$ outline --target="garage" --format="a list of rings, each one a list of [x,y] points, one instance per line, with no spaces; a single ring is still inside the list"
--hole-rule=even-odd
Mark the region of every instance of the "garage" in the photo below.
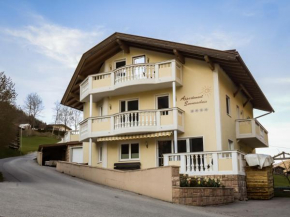
[[[47,162],[52,161],[56,162],[57,161],[65,161],[79,163],[83,163],[83,156],[82,143],[80,142],[66,142],[68,143],[64,143],[50,144],[40,145],[38,150],[37,157],[37,162],[41,165],[45,165],[46,163]]]
[[[71,162],[78,163],[83,163],[83,148],[81,147],[74,147],[72,148],[71,149]]]

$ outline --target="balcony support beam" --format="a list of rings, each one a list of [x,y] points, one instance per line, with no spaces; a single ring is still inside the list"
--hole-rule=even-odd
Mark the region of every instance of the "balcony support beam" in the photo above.
[[[124,52],[124,53],[129,54],[130,52],[130,47],[123,41],[119,39],[116,40],[119,46]]]
[[[250,102],[251,99],[249,97],[243,105],[244,108],[246,106],[248,102]]]
[[[177,59],[177,60],[183,64],[185,64],[185,58],[184,57],[178,50],[174,49],[173,48],[173,52]]]
[[[70,93],[70,96],[74,98],[75,100],[79,102],[79,96],[73,93]]]
[[[208,64],[210,69],[213,71],[215,70],[215,66],[212,60],[206,55],[204,57],[205,60]]]

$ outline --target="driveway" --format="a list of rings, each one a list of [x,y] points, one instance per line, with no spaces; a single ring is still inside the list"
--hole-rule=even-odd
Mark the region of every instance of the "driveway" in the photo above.
[[[17,217],[28,216],[42,217],[53,216],[69,217],[77,216],[88,217],[86,216],[103,217],[111,216],[126,217],[152,216],[171,217],[220,216],[288,216],[290,201],[289,199],[277,199],[269,201],[259,201],[237,202],[226,206],[204,207],[195,207],[172,204],[140,195],[92,183],[65,175],[58,172],[53,168],[38,166],[34,160],[36,154],[32,154],[21,157],[9,158],[0,160],[0,170],[4,175],[6,181],[0,184],[0,216],[8,217],[13,216]]]

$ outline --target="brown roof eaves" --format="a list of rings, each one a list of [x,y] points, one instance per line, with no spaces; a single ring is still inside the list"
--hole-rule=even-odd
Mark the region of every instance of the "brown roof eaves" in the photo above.
[[[274,112],[274,110],[270,104],[254,78],[239,54],[236,50],[228,50],[224,51],[196,46],[174,42],[151,38],[121,33],[116,32],[83,54],[83,55],[77,67],[69,84],[61,101],[61,103],[65,105],[68,101],[70,92],[76,83],[78,75],[82,74],[83,68],[88,61],[99,57],[109,51],[109,46],[120,46],[115,42],[118,38],[132,47],[137,47],[145,49],[158,51],[160,52],[173,54],[173,49],[177,49],[184,57],[197,59],[204,61],[204,56],[206,55],[210,57],[214,63],[218,63],[238,87],[242,83],[253,98],[252,103],[254,108],[270,112]],[[81,103],[75,107],[79,107]]]

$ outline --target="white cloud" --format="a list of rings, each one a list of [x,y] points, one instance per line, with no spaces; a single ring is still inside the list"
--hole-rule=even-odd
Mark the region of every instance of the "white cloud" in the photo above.
[[[183,36],[182,41],[182,43],[187,43],[205,47],[223,50],[232,49],[236,49],[247,45],[252,41],[253,37],[253,36],[249,35],[245,35],[227,32],[219,30],[209,33],[202,33],[204,34],[196,33],[187,33]]]
[[[55,101],[61,99],[74,71],[77,64],[82,54],[95,45],[99,43],[106,33],[106,31],[103,27],[99,27],[89,30],[84,30],[58,25],[47,21],[42,17],[38,15],[31,16],[33,25],[22,26],[18,28],[4,27],[0,27],[0,45],[1,49],[0,58],[0,68],[12,78],[16,85],[16,90],[18,94],[17,100],[17,104],[22,105],[25,98],[30,92],[37,92],[43,100],[45,108],[40,117],[44,121],[50,123],[52,119],[52,108]]]
[[[81,56],[86,50],[90,48],[98,42],[104,36],[104,31],[102,27],[97,27],[96,29],[89,31],[83,31],[79,29],[66,27],[50,23],[46,21],[42,18],[40,22],[36,25],[31,25],[22,27],[18,29],[6,28],[2,29],[3,33],[9,36],[15,37],[23,46],[28,46],[33,48],[37,52],[48,57],[60,62],[66,66],[71,68],[75,68]]]

